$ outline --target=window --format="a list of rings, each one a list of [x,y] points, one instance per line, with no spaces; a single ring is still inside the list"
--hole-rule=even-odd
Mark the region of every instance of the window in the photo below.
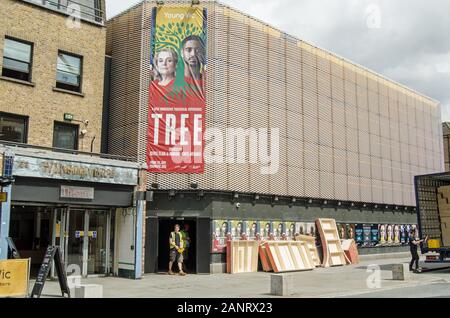
[[[4,46],[3,63],[2,76],[30,82],[31,80],[31,74],[32,52],[33,48],[32,44],[22,41],[17,40],[10,38],[5,38]]]
[[[76,92],[81,92],[81,79],[82,61],[81,57],[61,52],[59,52],[58,55],[57,66],[57,70],[56,87],[60,89],[68,90]]]
[[[4,113],[0,113],[0,140],[15,142],[22,143],[27,143],[27,137],[28,119],[27,117],[9,114]]]
[[[57,148],[77,150],[78,148],[78,132],[79,128],[78,125],[67,124],[65,123],[55,122],[54,127],[53,147]]]

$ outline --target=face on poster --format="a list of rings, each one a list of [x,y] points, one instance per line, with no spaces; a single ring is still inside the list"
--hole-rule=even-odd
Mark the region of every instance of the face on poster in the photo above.
[[[337,224],[338,231],[340,239],[346,239],[346,229],[345,224]]]
[[[347,235],[347,239],[355,239],[355,225],[353,224],[346,224]]]
[[[183,6],[175,7],[159,6],[153,10],[152,19],[152,38],[151,57],[152,79],[149,90],[148,134],[147,143],[147,157],[148,171],[156,173],[204,173],[204,141],[206,100],[205,96],[206,44],[207,31],[206,26],[206,11],[196,6]]]

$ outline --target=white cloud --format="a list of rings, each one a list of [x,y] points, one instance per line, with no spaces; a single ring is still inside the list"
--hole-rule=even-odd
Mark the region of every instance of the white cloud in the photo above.
[[[450,53],[450,43],[448,35],[450,24],[448,17],[450,10],[450,1],[444,0],[318,0],[222,0],[222,2],[264,21],[290,34],[311,42],[380,73],[442,102],[443,119],[450,121]],[[110,17],[141,1],[139,0],[107,0],[107,16]],[[368,14],[367,9],[379,8],[379,28],[371,28]]]

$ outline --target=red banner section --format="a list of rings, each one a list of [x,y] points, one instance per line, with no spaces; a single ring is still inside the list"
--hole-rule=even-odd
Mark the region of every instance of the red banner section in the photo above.
[[[205,116],[205,102],[204,97],[193,90],[189,92],[182,98],[178,96],[172,96],[167,92],[167,88],[158,87],[154,81],[150,89],[150,100],[148,146],[148,158],[147,156],[148,169],[150,172],[173,173],[204,173],[204,143],[203,139],[205,128],[204,120]]]

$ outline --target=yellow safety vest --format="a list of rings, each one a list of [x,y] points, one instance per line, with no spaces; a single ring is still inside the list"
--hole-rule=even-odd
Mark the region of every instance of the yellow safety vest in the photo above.
[[[170,245],[170,248],[174,248],[176,245],[175,234],[176,234],[175,232],[171,232],[171,236],[172,242]],[[181,232],[178,232],[178,234],[180,238],[180,246],[177,247],[182,248],[184,248],[185,247],[183,235],[182,236]]]

